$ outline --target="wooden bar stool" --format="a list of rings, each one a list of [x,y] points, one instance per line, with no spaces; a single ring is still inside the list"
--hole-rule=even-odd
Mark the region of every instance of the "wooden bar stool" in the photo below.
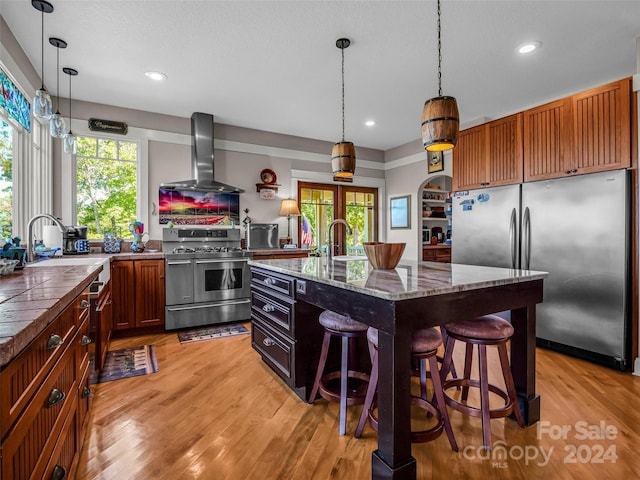
[[[486,450],[491,450],[491,443],[490,419],[506,417],[513,413],[519,426],[523,428],[525,424],[520,408],[508,358],[506,344],[514,331],[512,325],[507,321],[495,315],[487,315],[473,319],[449,324],[442,327],[447,331],[448,338],[441,372],[447,372],[452,359],[456,339],[466,344],[465,359],[463,378],[456,378],[443,381],[445,400],[450,407],[467,415],[482,418],[483,444]],[[503,375],[506,387],[506,391],[488,382],[487,349],[491,345],[497,346]],[[470,378],[473,349],[473,345],[478,345],[479,367],[479,379]],[[469,387],[480,388],[480,408],[467,405]],[[504,406],[497,408],[491,409],[489,402],[489,391],[504,399]],[[462,387],[462,393],[460,402],[447,394],[447,388]]]
[[[366,336],[367,326],[348,317],[326,309],[319,317],[319,322],[325,329],[319,362],[313,386],[308,403],[313,404],[318,393],[327,400],[340,403],[340,420],[339,431],[340,435],[344,435],[346,431],[346,412],[347,406],[363,404],[369,380],[368,374],[350,369],[355,363],[355,340]],[[341,338],[341,370],[325,374],[324,371],[329,351],[330,341],[333,336]],[[329,382],[340,379],[340,392],[337,393],[329,387]]]
[[[411,395],[411,404],[426,410],[429,415],[433,415],[437,420],[436,425],[426,430],[411,432],[411,443],[421,443],[430,441],[440,436],[444,428],[453,451],[459,451],[451,426],[445,403],[436,354],[438,348],[442,343],[442,336],[436,328],[428,328],[414,331],[412,335],[411,352],[411,361],[420,364],[421,397]],[[378,330],[370,327],[367,332],[368,343],[372,348],[372,369],[364,407],[355,434],[356,439],[360,437],[367,419],[368,418],[372,427],[377,431],[378,422],[374,412],[375,408],[374,400],[377,388],[378,374]],[[426,365],[428,361],[434,390],[434,399],[430,403],[426,397]]]

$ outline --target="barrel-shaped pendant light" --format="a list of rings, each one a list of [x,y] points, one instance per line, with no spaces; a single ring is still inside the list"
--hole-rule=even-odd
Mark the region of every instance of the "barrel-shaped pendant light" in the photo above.
[[[346,38],[341,38],[336,41],[336,46],[341,49],[342,63],[341,69],[342,75],[342,141],[335,143],[332,149],[332,169],[334,177],[353,177],[356,165],[356,152],[354,144],[345,140],[344,87],[344,49],[348,48],[350,44],[350,40]]]
[[[437,9],[438,53],[438,96],[427,100],[424,105],[421,121],[423,145],[426,151],[442,151],[451,149],[456,145],[459,129],[459,114],[456,99],[451,96],[442,96],[442,82],[441,65],[442,61],[441,48],[441,15],[440,0],[437,0]]]
[[[44,13],[51,13],[54,9],[53,5],[45,0],[32,0],[32,6],[41,13],[41,77],[42,81],[40,89],[37,90],[32,103],[32,108],[34,117],[49,120],[52,114],[52,104],[50,95],[44,85],[44,59]]]

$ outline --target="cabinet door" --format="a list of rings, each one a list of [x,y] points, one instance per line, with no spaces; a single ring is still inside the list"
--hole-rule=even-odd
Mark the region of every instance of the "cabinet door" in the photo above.
[[[572,96],[572,106],[574,145],[573,165],[574,173],[588,173],[630,167],[631,150],[630,143],[631,128],[630,123],[630,79],[626,79]]]
[[[571,126],[571,97],[528,110],[524,112],[524,182],[560,177],[571,173],[572,130]]]
[[[135,296],[136,288],[134,273],[134,261],[117,261],[112,263],[111,270],[111,283],[113,303],[112,305],[113,325],[114,330],[126,329],[135,327]]]
[[[487,172],[487,164],[486,160],[488,155],[487,130],[486,125],[481,125],[460,132],[456,146],[453,150],[453,191],[472,189],[482,187],[486,182],[488,177]]]
[[[164,325],[165,291],[165,267],[164,260],[135,260],[135,267],[136,294],[135,301],[135,327],[139,327]]]
[[[522,121],[523,115],[520,113],[488,123],[488,152],[487,163],[488,177],[485,186],[497,186],[521,183],[523,178],[523,158]]]
[[[112,329],[113,309],[111,290],[111,282],[109,282],[103,291],[97,311],[96,332],[95,365],[95,369],[99,371],[103,368],[107,353]]]

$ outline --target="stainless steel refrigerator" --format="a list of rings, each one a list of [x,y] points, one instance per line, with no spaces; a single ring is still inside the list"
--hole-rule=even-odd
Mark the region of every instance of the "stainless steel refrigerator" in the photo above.
[[[626,170],[615,171],[454,193],[452,204],[452,263],[458,263],[528,269],[550,272],[544,283],[544,300],[536,309],[538,345],[625,370],[630,362],[629,314],[630,204],[629,178]]]

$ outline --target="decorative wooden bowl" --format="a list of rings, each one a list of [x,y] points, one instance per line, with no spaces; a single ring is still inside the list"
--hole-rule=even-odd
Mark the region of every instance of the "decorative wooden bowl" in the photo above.
[[[380,269],[385,270],[394,269],[399,262],[406,246],[406,243],[394,243],[372,242],[364,242],[364,247],[365,253],[369,261],[374,269]]]

